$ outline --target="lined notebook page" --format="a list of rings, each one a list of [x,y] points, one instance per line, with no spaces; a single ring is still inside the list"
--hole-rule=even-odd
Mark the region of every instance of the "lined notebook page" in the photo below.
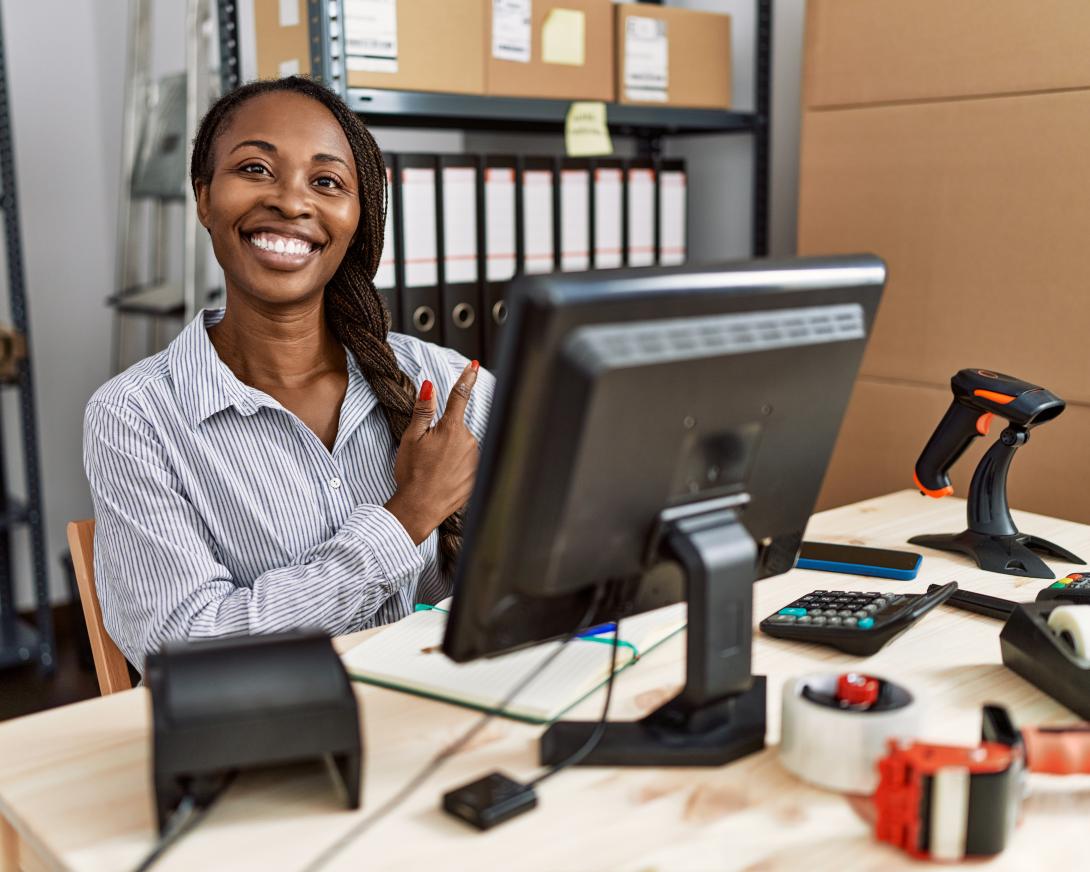
[[[554,642],[498,657],[457,665],[440,651],[447,615],[440,610],[418,611],[345,653],[343,660],[351,676],[370,682],[488,710],[496,710],[513,689],[546,660],[562,643]],[[608,679],[612,645],[584,639],[573,639],[557,658],[518,695],[503,713],[509,716],[538,722],[551,721]],[[685,626],[686,604],[680,604],[622,620],[620,639],[633,645],[642,655]],[[622,646],[617,655],[618,670],[631,663],[635,656],[630,648]],[[449,599],[438,605],[440,609],[449,608]],[[598,638],[610,639],[612,634]]]

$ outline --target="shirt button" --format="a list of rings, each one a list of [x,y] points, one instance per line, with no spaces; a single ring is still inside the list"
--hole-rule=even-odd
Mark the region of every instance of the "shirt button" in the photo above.
[[[328,481],[331,488],[335,490],[341,488],[341,481],[338,477],[334,477]]]

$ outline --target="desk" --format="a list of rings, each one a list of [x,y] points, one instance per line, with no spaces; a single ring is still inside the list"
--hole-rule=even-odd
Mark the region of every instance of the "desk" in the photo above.
[[[722,870],[733,869],[884,870],[920,865],[875,840],[847,798],[808,787],[782,770],[773,747],[720,769],[579,769],[567,771],[541,786],[538,810],[481,835],[438,811],[440,793],[498,768],[524,779],[535,771],[539,727],[497,719],[394,814],[358,840],[326,868],[333,870]],[[114,872],[134,866],[153,842],[154,830],[149,770],[149,714],[146,690],[137,689],[0,724],[0,868],[65,868]],[[179,842],[156,867],[165,870],[295,870],[390,796],[430,758],[436,748],[457,738],[478,716],[467,709],[357,684],[364,721],[366,760],[363,812],[349,813],[336,803],[328,776],[317,769],[250,773],[240,777],[198,828]],[[997,621],[941,606],[869,660],[755,635],[755,672],[769,676],[768,745],[778,740],[780,691],[784,679],[809,671],[858,668],[895,679],[913,689],[929,708],[926,739],[973,745],[979,738],[981,703],[994,700],[1009,706],[1017,724],[1076,721],[1070,712],[1000,665]],[[1083,849],[1076,844],[1090,818],[1090,778],[1034,776],[1022,826],[1003,855],[973,868],[1021,870],[1077,868]],[[911,534],[960,530],[964,525],[964,502],[949,498],[938,503],[909,490],[815,515],[808,538],[900,549]],[[755,585],[755,621],[814,588],[923,590],[929,583],[956,580],[968,589],[1029,601],[1046,582],[986,574],[958,557],[927,551],[918,580],[895,582],[799,570]],[[629,720],[652,710],[673,694],[683,676],[683,639],[675,637],[618,677],[612,718]],[[1015,512],[1019,527],[1090,555],[1090,526]],[[596,718],[603,700],[600,693],[582,703],[573,715]],[[1076,567],[1053,565],[1060,576]]]

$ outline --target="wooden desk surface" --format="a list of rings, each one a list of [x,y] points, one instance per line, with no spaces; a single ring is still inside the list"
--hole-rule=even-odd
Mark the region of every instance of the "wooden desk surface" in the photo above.
[[[885,870],[917,865],[897,850],[876,842],[857,810],[867,804],[806,786],[788,774],[776,759],[782,681],[802,673],[857,668],[895,679],[916,692],[928,709],[926,739],[966,744],[978,741],[981,703],[995,700],[1009,706],[1017,724],[1075,722],[1073,714],[1001,665],[996,621],[941,606],[872,658],[861,660],[826,649],[755,636],[755,672],[769,676],[768,749],[725,767],[700,769],[580,769],[567,771],[541,786],[538,810],[481,835],[439,812],[440,793],[498,768],[523,779],[535,772],[539,727],[498,719],[414,794],[396,813],[352,844],[326,868],[336,870],[497,869],[541,870],[669,870],[788,869]],[[149,711],[146,690],[137,689],[0,724],[0,829],[0,867],[55,868],[114,871],[133,867],[154,841],[149,765]],[[351,814],[336,803],[328,775],[316,768],[248,774],[239,778],[199,827],[180,841],[156,866],[164,870],[243,869],[297,869],[395,792],[443,745],[457,738],[478,716],[466,709],[358,684],[365,734],[364,810]],[[1005,853],[976,867],[1017,870],[1077,867],[1090,810],[1090,778],[1033,776],[1021,826]],[[807,533],[811,539],[900,548],[915,534],[964,528],[964,502],[949,498],[938,503],[909,490],[816,515]],[[986,574],[960,558],[927,551],[918,580],[895,582],[799,570],[755,585],[755,623],[795,597],[817,588],[924,590],[928,583],[956,580],[968,589],[1029,601],[1046,582]],[[683,640],[675,638],[618,678],[612,718],[637,718],[669,698],[683,679]],[[1019,528],[1053,539],[1081,555],[1090,555],[1090,526],[1015,512]],[[575,715],[595,719],[603,702],[600,694],[582,703]],[[1059,576],[1077,568],[1053,564]]]

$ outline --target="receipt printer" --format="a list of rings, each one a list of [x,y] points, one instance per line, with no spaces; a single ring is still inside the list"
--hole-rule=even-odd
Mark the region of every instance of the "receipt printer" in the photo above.
[[[153,721],[153,776],[159,832],[183,798],[190,794],[198,807],[208,806],[237,770],[322,757],[350,810],[360,806],[362,744],[357,701],[345,670],[328,637],[320,632],[297,631],[281,634],[166,643],[158,654],[147,657],[146,681],[150,691]]]

